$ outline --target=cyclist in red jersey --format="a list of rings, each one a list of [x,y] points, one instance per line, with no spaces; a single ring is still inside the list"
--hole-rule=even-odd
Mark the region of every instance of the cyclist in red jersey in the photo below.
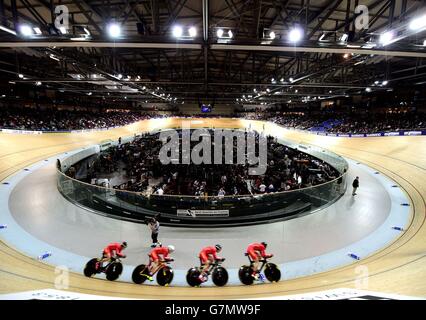
[[[109,262],[112,258],[116,258],[117,256],[121,258],[125,258],[127,256],[122,253],[122,252],[127,246],[127,242],[125,241],[120,244],[121,243],[111,243],[106,247],[104,249],[102,254],[102,258],[101,258],[96,266],[96,268],[102,267],[103,263],[107,261]]]
[[[199,279],[203,282],[207,280],[206,273],[211,263],[213,263],[217,260],[223,260],[223,258],[217,256],[217,253],[221,251],[222,249],[221,245],[217,244],[213,246],[204,247],[199,254],[200,262],[202,270],[200,274]]]
[[[166,247],[159,247],[152,249],[148,255],[149,255],[150,261],[148,267],[149,275],[147,276],[148,280],[153,281],[152,274],[156,272],[156,268],[159,266],[160,260],[161,258],[161,261],[169,261],[174,260],[168,255],[175,251],[175,247],[172,245],[170,245]]]
[[[259,243],[253,243],[248,246],[247,251],[248,254],[253,261],[253,270],[252,277],[256,279],[257,280],[259,276],[258,274],[258,270],[259,260],[262,258],[270,258],[274,255],[272,254],[266,254],[265,249],[266,251],[267,243],[263,242]]]

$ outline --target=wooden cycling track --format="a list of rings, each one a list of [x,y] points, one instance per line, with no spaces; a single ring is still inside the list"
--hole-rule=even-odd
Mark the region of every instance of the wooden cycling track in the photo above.
[[[286,138],[323,147],[344,156],[366,164],[391,178],[401,186],[410,200],[412,217],[408,228],[389,246],[354,264],[306,277],[270,284],[251,286],[232,286],[219,288],[209,287],[201,288],[177,287],[141,286],[128,283],[86,278],[81,274],[70,273],[69,290],[89,294],[134,298],[159,299],[218,299],[268,297],[340,288],[354,288],[360,283],[368,285],[362,289],[376,291],[426,297],[426,226],[425,222],[426,172],[426,136],[347,138],[326,137],[293,130],[278,128],[275,124],[244,120],[243,119],[191,119],[191,127],[241,128],[250,126]],[[31,164],[57,154],[110,139],[114,139],[157,128],[180,126],[181,119],[171,118],[158,120],[146,120],[124,127],[103,131],[79,133],[51,133],[39,135],[0,133],[0,181],[5,181],[7,177]],[[54,267],[25,256],[13,248],[13,244],[0,243],[0,293],[5,293],[50,288],[54,288],[55,271]],[[362,265],[368,267],[368,274],[362,269],[356,267]]]

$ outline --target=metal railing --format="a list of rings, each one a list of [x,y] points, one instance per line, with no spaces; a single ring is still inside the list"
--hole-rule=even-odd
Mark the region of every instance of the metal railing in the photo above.
[[[348,163],[340,156],[330,151],[316,146],[278,139],[278,142],[306,153],[326,162],[339,172],[339,177],[324,183],[308,187],[293,190],[260,194],[216,196],[170,195],[149,195],[141,193],[104,187],[90,184],[71,178],[59,170],[57,172],[57,183],[59,191],[67,198],[78,205],[122,219],[139,221],[160,212],[171,225],[174,220],[179,225],[193,224],[195,222],[222,224],[234,222],[238,224],[249,224],[253,221],[270,221],[274,219],[285,219],[293,215],[310,212],[333,203],[345,193],[347,176]]]

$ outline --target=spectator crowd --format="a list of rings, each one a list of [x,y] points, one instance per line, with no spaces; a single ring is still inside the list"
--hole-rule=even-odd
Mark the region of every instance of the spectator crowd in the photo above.
[[[237,164],[237,146],[236,139],[234,140],[233,151],[234,159],[233,164],[171,164],[165,165],[161,163],[158,157],[162,144],[158,134],[148,134],[137,137],[130,142],[111,147],[100,154],[89,171],[87,182],[95,178],[101,179],[113,175],[122,175],[119,180],[125,182],[111,187],[127,190],[146,193],[149,186],[152,193],[160,195],[184,195],[207,196],[218,196],[258,194],[293,190],[316,185],[335,179],[339,176],[338,171],[325,162],[303,152],[279,143],[272,137],[267,138],[268,165],[265,173],[261,175],[248,175],[249,164]],[[191,141],[191,150],[199,142]],[[182,150],[182,138],[178,149]],[[224,158],[221,163],[225,163]],[[213,134],[213,130],[209,131]]]
[[[39,110],[31,108],[3,108],[0,108],[0,129],[7,129],[41,131],[63,131],[87,129],[100,129],[126,125],[141,120],[147,119],[154,116],[159,116],[156,114],[151,114],[136,112],[97,112],[79,111],[59,110],[55,109],[51,110]]]
[[[285,112],[262,110],[257,110],[253,112],[246,112],[234,113],[231,117],[243,118],[255,120],[267,120],[289,128],[305,130],[323,131],[330,133],[350,133],[357,134],[404,130],[426,130],[426,113],[416,112],[394,113],[374,113],[368,114],[354,113],[334,113],[326,112],[322,113],[292,112]],[[55,131],[63,131],[87,129],[100,129],[126,125],[141,120],[163,116],[156,113],[130,112],[99,112],[60,110],[54,109],[40,110],[32,108],[12,108],[0,107],[0,129]],[[195,117],[218,117],[218,115],[199,114]],[[183,117],[183,115],[175,111],[174,115]]]
[[[426,113],[379,113],[365,114],[353,113],[333,114],[327,113],[319,114],[297,113],[281,113],[283,112],[269,113],[266,112],[262,113],[257,112],[244,114],[244,118],[258,120],[267,120],[281,125],[285,127],[303,130],[319,130],[331,133],[341,133],[345,134],[350,133],[357,134],[385,132],[404,130],[426,130]]]

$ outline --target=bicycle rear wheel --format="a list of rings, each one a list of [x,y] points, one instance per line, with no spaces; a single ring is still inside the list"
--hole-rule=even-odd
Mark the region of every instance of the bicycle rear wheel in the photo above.
[[[137,284],[141,284],[147,279],[148,273],[148,269],[146,265],[142,264],[135,268],[132,274],[132,278],[133,282]]]
[[[170,284],[172,282],[174,275],[173,269],[167,266],[165,266],[157,272],[157,278],[156,276],[157,282],[160,286],[166,286]]]

